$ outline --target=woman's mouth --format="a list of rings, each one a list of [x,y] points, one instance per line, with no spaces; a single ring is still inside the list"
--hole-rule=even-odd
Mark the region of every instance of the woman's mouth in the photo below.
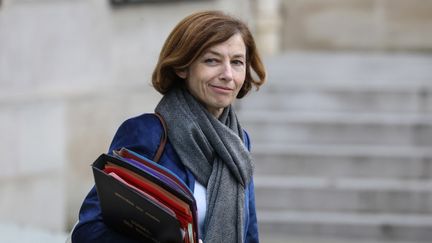
[[[216,85],[210,85],[211,88],[215,91],[219,93],[228,93],[232,92],[233,89],[228,87]]]

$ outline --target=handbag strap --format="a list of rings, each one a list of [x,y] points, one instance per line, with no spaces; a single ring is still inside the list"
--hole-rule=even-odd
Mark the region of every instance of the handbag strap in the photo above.
[[[163,153],[165,146],[167,142],[167,125],[165,121],[161,115],[157,113],[154,113],[155,116],[159,119],[161,124],[163,128],[163,134],[161,135],[161,139],[157,150],[153,159],[154,162],[159,162],[160,159]]]

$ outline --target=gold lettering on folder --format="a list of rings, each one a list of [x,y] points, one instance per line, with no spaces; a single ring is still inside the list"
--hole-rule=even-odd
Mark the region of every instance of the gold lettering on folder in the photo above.
[[[159,219],[148,212],[145,212],[145,214],[149,217],[153,219],[159,223],[160,223],[160,220]]]
[[[120,198],[129,204],[134,207],[135,206],[133,202],[128,199],[117,192],[113,193],[118,197]]]

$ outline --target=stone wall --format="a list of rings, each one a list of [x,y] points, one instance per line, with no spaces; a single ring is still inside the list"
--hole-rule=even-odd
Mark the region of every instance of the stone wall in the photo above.
[[[150,77],[161,47],[169,32],[180,19],[196,10],[207,9],[219,9],[248,18],[250,12],[248,1],[238,1],[234,4],[228,0],[155,4],[134,4],[116,7],[111,6],[107,0],[4,0],[0,6],[0,132],[0,145],[2,157],[0,163],[0,224],[18,224],[58,231],[67,230],[75,223],[81,202],[93,184],[90,164],[102,153],[106,151],[117,128],[123,120],[129,117],[152,111],[160,96],[150,86]]]
[[[387,51],[432,51],[432,0],[415,0],[411,1],[399,0],[280,0],[279,14],[282,22],[280,29],[281,50],[304,49],[346,50]]]

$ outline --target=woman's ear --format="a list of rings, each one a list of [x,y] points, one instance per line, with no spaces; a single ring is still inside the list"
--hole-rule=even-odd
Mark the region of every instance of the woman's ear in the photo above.
[[[176,70],[176,72],[177,76],[178,76],[183,79],[186,80],[188,76],[188,73],[186,69],[181,69],[183,70]]]

